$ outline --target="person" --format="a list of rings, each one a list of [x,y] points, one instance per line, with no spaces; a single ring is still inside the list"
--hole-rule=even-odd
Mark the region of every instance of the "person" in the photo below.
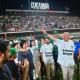
[[[7,62],[6,63],[10,70],[12,75],[15,80],[19,80],[19,78],[18,68],[17,64],[15,62],[16,55],[16,51],[15,48],[10,48],[10,55]]]
[[[74,42],[75,47],[74,56],[74,60],[76,64],[77,68],[76,69],[78,75],[79,72],[79,65],[80,61],[79,63],[80,59],[80,41],[76,41],[78,42]]]
[[[46,76],[47,80],[51,80],[50,72],[52,72],[52,76],[54,76],[54,65],[53,52],[52,54],[53,48],[53,44],[50,43],[50,39],[47,37],[45,37],[45,44],[43,45],[42,46],[40,50],[42,59],[45,65],[46,69]]]
[[[0,40],[0,80],[15,80],[13,78],[10,70],[6,63],[7,63],[9,56],[9,41],[4,40]]]
[[[43,36],[40,41],[41,41],[41,45],[45,44],[45,41]]]
[[[11,41],[10,42],[10,49],[11,57],[10,61],[11,59],[10,63],[12,61],[15,65],[16,66],[16,70],[12,72],[15,72],[15,78],[16,76],[17,80],[21,80],[22,77],[21,72],[22,72],[21,67],[19,64],[18,57],[18,53],[20,49],[20,41],[16,39]],[[18,74],[17,71],[17,67],[18,69]]]
[[[41,72],[41,78],[45,78],[46,76],[46,70],[45,65],[42,59],[41,54],[40,53],[40,58],[41,70],[40,68]],[[41,48],[45,43],[45,40],[43,36],[40,40],[39,45],[39,53]]]
[[[28,80],[28,76],[29,76],[29,79],[32,80],[33,80],[33,73],[34,65],[33,60],[33,56],[29,47],[29,43],[28,40],[22,40],[21,39],[20,44],[21,49],[18,54],[18,59],[21,63],[22,61],[23,73],[24,71],[23,75],[23,79],[26,80],[27,79]]]
[[[33,55],[33,60],[35,68],[34,73],[34,79],[37,79],[35,78],[39,79],[40,71],[40,62],[39,58],[40,56],[38,46],[38,42],[37,44],[35,40],[31,40],[31,45],[30,49]]]
[[[49,38],[53,39],[56,43],[58,47],[58,54],[59,52],[58,56],[58,60],[57,61],[61,66],[62,71],[63,75],[63,79],[66,80],[73,80],[74,70],[74,64],[75,66],[74,57],[74,44],[72,40],[70,40],[70,36],[69,32],[65,32],[60,36],[62,36],[62,40],[59,39],[54,36],[55,35],[48,34],[44,28],[41,28],[41,31],[45,34],[47,34]]]
[[[57,62],[58,56],[58,47],[53,39],[51,39],[51,40],[53,44],[53,55],[55,66],[55,70],[56,68],[55,73],[57,69],[58,71],[59,65]],[[55,31],[53,33],[56,38],[58,38],[58,33],[59,32]]]
[[[15,48],[17,52],[18,52],[20,48],[20,44],[18,43],[21,43],[17,40],[13,40],[12,43],[12,47]]]
[[[11,43],[11,48],[14,48],[16,51],[16,58],[14,60],[17,65],[18,65],[18,53],[20,49],[20,42],[17,40],[13,40]]]

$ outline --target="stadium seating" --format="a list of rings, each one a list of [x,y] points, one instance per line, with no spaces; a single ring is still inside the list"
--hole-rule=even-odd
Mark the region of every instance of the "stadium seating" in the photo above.
[[[0,32],[6,31],[7,32],[11,32],[26,31],[36,31],[40,30],[41,25],[42,26],[46,27],[44,28],[48,30],[57,29],[69,29],[76,28],[74,29],[79,28],[80,28],[80,18],[75,16],[63,16],[65,15],[61,16],[57,15],[52,16],[48,15],[50,16],[45,15],[47,16],[38,16],[40,15],[36,16],[38,15],[32,16],[34,15],[30,16],[12,16],[6,15],[8,16],[0,16]]]

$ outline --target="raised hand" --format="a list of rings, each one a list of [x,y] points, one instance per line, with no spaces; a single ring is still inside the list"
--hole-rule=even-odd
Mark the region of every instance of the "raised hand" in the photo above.
[[[42,27],[41,28],[41,32],[44,32],[42,33],[47,34],[46,30]]]

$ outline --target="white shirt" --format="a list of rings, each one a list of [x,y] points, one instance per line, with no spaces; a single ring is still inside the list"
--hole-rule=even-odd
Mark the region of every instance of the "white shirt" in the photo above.
[[[73,66],[75,64],[74,61],[73,55],[74,53],[74,44],[72,40],[70,40],[67,42],[66,42],[63,40],[59,40],[57,41],[58,49],[58,54],[59,52],[58,57],[58,62],[60,65],[67,66]]]
[[[44,63],[54,63],[53,55],[52,50],[53,52],[53,44],[49,43],[51,44],[43,44],[41,47],[40,51],[43,55],[43,59]]]
[[[34,65],[38,62],[36,61],[39,61],[39,56],[40,56],[38,47],[38,43],[35,44],[37,45],[30,47],[30,49],[33,55],[33,59]]]
[[[35,39],[36,45],[32,47],[30,47],[30,49],[32,53],[33,54],[35,50],[38,50],[38,41],[36,40]]]

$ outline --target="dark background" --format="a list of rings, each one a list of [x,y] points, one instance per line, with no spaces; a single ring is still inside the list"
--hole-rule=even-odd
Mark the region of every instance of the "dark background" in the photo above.
[[[31,8],[29,7],[30,5],[29,6],[30,2],[34,1],[35,2],[45,2],[43,3],[48,2],[50,6],[50,10],[56,10],[54,11],[58,10],[61,11],[59,10],[63,11],[61,10],[65,11],[63,10],[69,10],[70,14],[73,15],[80,15],[80,8],[79,10],[80,7],[79,0],[0,0],[0,13],[3,13],[1,14],[5,13],[5,9],[23,9],[21,10],[26,9],[27,10]]]

